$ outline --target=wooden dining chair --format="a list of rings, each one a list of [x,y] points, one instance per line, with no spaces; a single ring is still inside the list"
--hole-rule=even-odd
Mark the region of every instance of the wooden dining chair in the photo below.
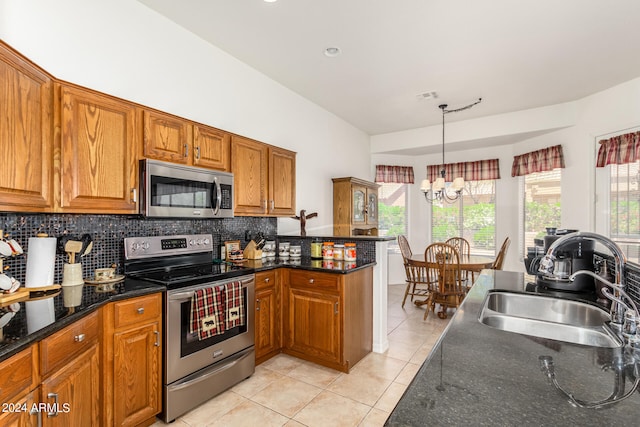
[[[491,269],[498,270],[502,270],[506,254],[510,245],[510,239],[508,236],[504,241],[491,267]]]
[[[398,235],[397,238],[398,243],[402,256],[406,259],[411,258],[412,254],[412,253],[407,237],[403,235]]]
[[[427,309],[423,318],[426,320],[429,310],[435,312],[436,303],[440,305],[441,309],[438,313],[438,317],[442,319],[447,319],[447,308],[456,308],[461,304],[467,291],[465,283],[462,277],[458,252],[454,247],[445,243],[433,243],[426,248],[424,257],[428,276],[432,272],[437,273],[437,279],[436,286],[432,286]]]
[[[405,260],[406,284],[405,292],[402,303],[402,307],[404,307],[407,297],[411,296],[412,303],[417,297],[416,304],[421,305],[428,302],[432,289],[433,277],[429,274],[424,261],[413,260],[409,258]]]
[[[450,245],[457,249],[460,257],[465,256],[470,256],[471,252],[471,246],[468,240],[462,237],[453,237],[446,240],[445,243]],[[475,272],[473,271],[463,270],[462,273],[463,277],[466,282],[466,286],[467,290],[471,288],[475,279]]]

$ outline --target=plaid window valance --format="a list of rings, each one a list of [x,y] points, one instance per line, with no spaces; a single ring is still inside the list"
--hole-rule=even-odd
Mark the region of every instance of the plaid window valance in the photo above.
[[[640,159],[640,131],[617,136],[604,140],[599,141],[600,147],[597,156],[596,167],[603,167],[610,164],[623,164],[635,162]]]
[[[561,145],[554,146],[527,153],[521,155],[515,156],[512,167],[511,176],[522,176],[537,172],[550,171],[557,168],[564,168],[565,166],[563,151]]]
[[[444,165],[446,182],[452,182],[456,177],[461,177],[466,181],[472,181],[496,179],[500,179],[499,159],[484,160],[469,162],[450,163]],[[427,165],[427,179],[433,182],[441,176],[442,164],[438,165]]]
[[[386,183],[405,183],[410,184],[414,183],[414,174],[413,167],[409,166],[376,165],[376,173],[375,182]]]

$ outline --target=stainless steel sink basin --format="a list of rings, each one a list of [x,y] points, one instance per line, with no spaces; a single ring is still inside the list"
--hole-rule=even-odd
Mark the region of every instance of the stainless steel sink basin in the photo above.
[[[611,317],[608,312],[596,306],[581,302],[531,294],[524,294],[508,292],[492,291],[486,297],[478,320],[487,326],[506,331],[537,337],[590,346],[612,348],[621,347],[624,343],[606,326]]]

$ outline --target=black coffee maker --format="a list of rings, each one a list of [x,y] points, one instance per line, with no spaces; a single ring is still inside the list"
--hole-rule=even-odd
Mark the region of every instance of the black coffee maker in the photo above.
[[[554,242],[565,235],[578,231],[579,230],[547,228],[547,234],[541,239],[535,239],[536,246],[532,248],[527,248],[527,257],[524,262],[528,273],[536,276],[536,286],[560,291],[581,292],[595,292],[595,281],[590,275],[579,275],[572,281],[568,280],[570,275],[579,270],[595,271],[594,258],[595,241],[586,239],[560,245],[554,253],[556,259],[554,261],[553,276],[548,276],[538,271],[540,261]]]

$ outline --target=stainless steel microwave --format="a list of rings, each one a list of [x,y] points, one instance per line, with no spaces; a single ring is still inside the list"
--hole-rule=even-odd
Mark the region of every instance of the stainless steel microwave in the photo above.
[[[233,174],[229,173],[145,159],[140,161],[140,175],[141,193],[140,210],[142,215],[149,217],[188,218],[226,218],[233,217],[234,195],[233,185],[234,181]]]

